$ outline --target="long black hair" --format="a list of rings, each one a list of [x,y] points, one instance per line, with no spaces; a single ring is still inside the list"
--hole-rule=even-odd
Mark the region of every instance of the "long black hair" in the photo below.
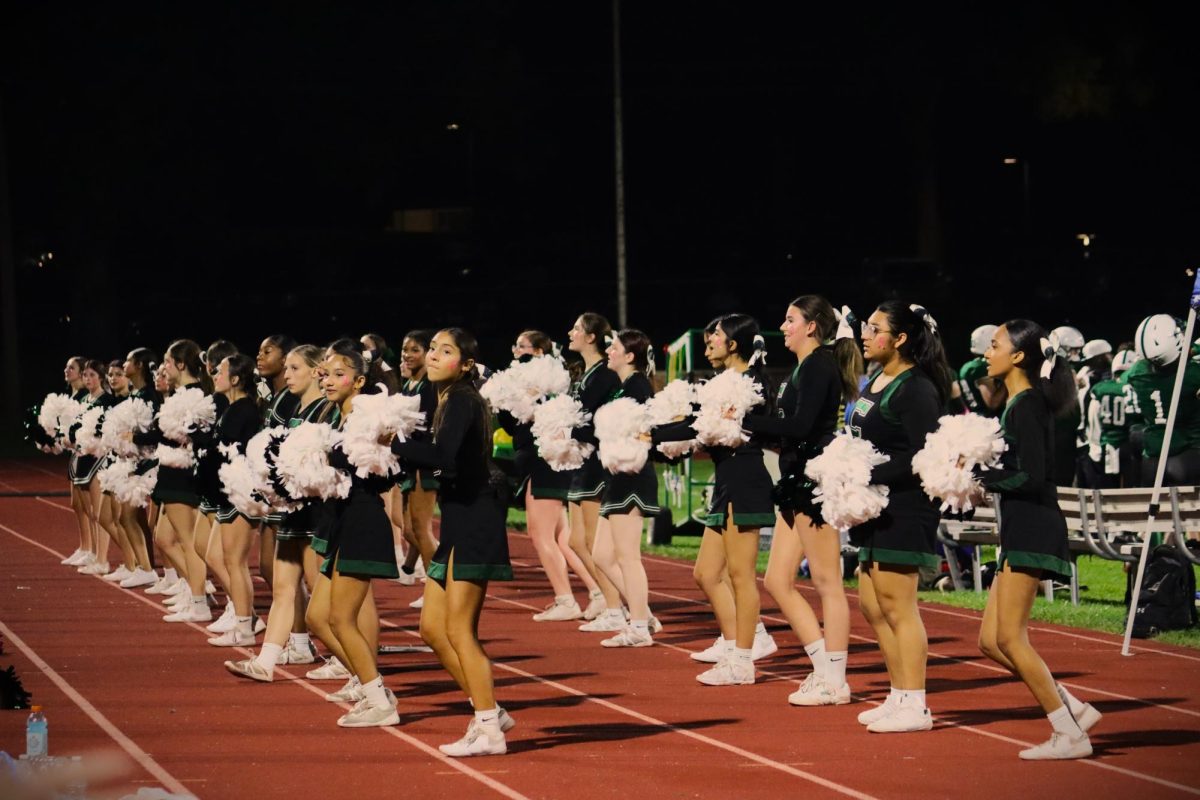
[[[1024,353],[1024,359],[1016,368],[1022,369],[1036,390],[1040,391],[1053,415],[1057,418],[1064,417],[1078,403],[1073,373],[1064,358],[1056,358],[1049,378],[1042,377],[1042,368],[1046,359],[1054,355],[1053,345],[1043,348],[1042,340],[1047,339],[1048,333],[1037,323],[1027,319],[1015,319],[1003,323],[1012,345],[1014,355],[1018,352]]]
[[[754,317],[739,313],[721,315],[714,321],[725,335],[727,343],[732,343],[737,346],[730,349],[749,363],[748,373],[763,387],[764,401],[768,410],[773,409],[774,393],[770,391],[766,369],[766,356],[765,341],[760,332],[760,325]]]
[[[653,356],[651,342],[648,336],[642,331],[630,328],[617,331],[616,336],[627,353],[633,355],[632,365],[634,369],[649,378],[653,376],[654,370],[651,360]]]
[[[180,363],[199,383],[204,394],[211,394],[213,390],[212,377],[207,370],[201,357],[201,349],[195,341],[187,339],[173,341],[167,348],[165,357],[171,360],[177,367]]]
[[[234,383],[237,378],[237,387],[258,406],[259,400],[256,388],[256,359],[243,353],[236,352],[221,359],[229,362],[229,376],[231,387]],[[214,365],[214,369],[219,368],[220,361]]]
[[[144,387],[154,391],[154,372],[160,362],[157,354],[144,347],[138,347],[128,353],[127,360],[136,365]]]
[[[865,373],[861,346],[854,338],[835,340],[832,347],[838,368],[843,400],[848,401],[856,399],[859,392],[859,379]],[[817,337],[821,342],[827,342],[836,336],[839,324],[838,317],[831,303],[821,295],[803,295],[793,300],[790,305],[800,311],[806,321],[815,322]]]
[[[914,364],[932,380],[938,392],[942,405],[948,401],[954,376],[949,366],[941,337],[936,324],[927,310],[921,306],[911,306],[904,302],[892,300],[880,304],[876,309],[886,315],[893,337],[903,333],[908,337],[897,349],[903,359]]]
[[[366,381],[359,394],[374,394],[380,391],[374,379],[378,377],[375,362],[368,362],[362,351],[361,342],[345,337],[336,340],[327,346],[327,351],[344,359],[358,375],[366,376]],[[391,387],[384,379],[378,378],[378,382],[383,383],[388,389],[388,394],[393,394]]]
[[[464,393],[468,395],[477,411],[482,433],[482,456],[486,462],[490,458],[492,442],[491,420],[488,406],[479,393],[479,347],[477,339],[467,330],[457,327],[442,328],[437,334],[445,333],[451,336],[460,352],[461,362],[474,361],[471,369],[452,380],[438,386],[439,401],[432,421],[431,430],[435,439],[444,421],[444,415],[447,401],[453,394]]]

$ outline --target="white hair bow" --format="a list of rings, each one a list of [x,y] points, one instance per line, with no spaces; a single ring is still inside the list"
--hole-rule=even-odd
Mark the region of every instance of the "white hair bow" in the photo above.
[[[835,309],[834,314],[838,322],[837,330],[834,337],[834,342],[844,339],[849,339],[853,340],[855,337],[853,325],[851,321],[853,318],[853,313],[848,305],[843,305],[840,311]]]
[[[1039,341],[1039,345],[1042,351],[1044,358],[1040,371],[1040,376],[1044,379],[1050,379],[1057,360],[1057,337],[1052,333],[1050,338],[1042,337]]]
[[[764,337],[760,334],[756,334],[753,339],[754,347],[754,351],[747,364],[752,366],[758,363],[766,364],[766,350]]]
[[[938,331],[938,324],[926,308],[917,304],[913,304],[909,307],[916,315],[922,319],[931,332],[936,334]]]

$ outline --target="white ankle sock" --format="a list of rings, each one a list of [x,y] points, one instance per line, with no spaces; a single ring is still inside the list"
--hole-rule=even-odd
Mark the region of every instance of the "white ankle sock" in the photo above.
[[[176,583],[178,581],[179,577],[177,570],[173,568],[166,568],[163,573],[163,578],[172,584]]]
[[[902,691],[893,686],[889,687],[889,694],[885,702],[893,705],[897,705],[901,699]]]
[[[736,646],[736,640],[732,639],[722,638],[721,641],[723,649],[725,655],[732,655],[733,652]]]
[[[311,638],[309,633],[291,633],[289,636],[289,643],[293,649],[299,650],[303,652],[309,652],[311,649]]]
[[[641,636],[650,636],[649,627],[649,620],[631,620],[630,624],[634,631]]]
[[[1083,711],[1084,703],[1075,697],[1061,684],[1056,683],[1056,688],[1065,705],[1070,709],[1072,716],[1076,716]]]
[[[375,679],[362,685],[363,692],[364,696],[373,707],[382,708],[389,705],[382,677],[378,675]]]
[[[571,594],[566,594],[564,595],[556,595],[555,600],[556,604],[563,606],[571,605],[574,601],[574,596]]]
[[[814,672],[819,676],[824,676],[826,672],[826,665],[827,661],[825,649],[825,640],[822,638],[804,646],[804,649],[812,664]]]
[[[259,654],[255,660],[260,666],[269,672],[273,672],[274,667],[278,663],[278,659],[283,650],[282,646],[276,644],[264,643]]]
[[[589,597],[592,599],[603,599],[603,592],[598,588],[589,592]]]
[[[899,690],[900,696],[900,700],[903,704],[921,709],[926,708],[926,702],[925,698],[926,694],[925,690]]]
[[[760,619],[757,624],[755,630],[755,635],[758,636],[763,635],[767,635],[768,633],[765,627],[765,625]]]
[[[825,679],[827,684],[836,690],[846,683],[847,655],[849,654],[845,651],[826,651],[826,662]]]
[[[191,596],[191,604],[193,612],[202,612],[207,610],[207,597],[202,595],[198,596]]]
[[[482,724],[491,722],[493,723],[498,721],[499,715],[499,706],[494,706],[493,708],[481,711],[478,710],[474,711],[474,716],[477,722]]]
[[[738,648],[735,646],[732,650],[731,655],[731,659],[735,665],[742,665],[748,668],[752,668],[753,663],[752,658],[752,648]]]
[[[1068,706],[1064,705],[1047,716],[1055,732],[1068,735],[1073,739],[1077,739],[1083,736],[1083,732],[1072,715]]]
[[[239,632],[253,634],[253,616],[247,616],[245,617],[235,616],[236,628]]]

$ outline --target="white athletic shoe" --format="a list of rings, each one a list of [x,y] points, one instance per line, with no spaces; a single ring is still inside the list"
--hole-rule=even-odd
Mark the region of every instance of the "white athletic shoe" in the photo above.
[[[578,626],[578,630],[586,632],[617,632],[621,631],[625,628],[626,624],[623,614],[618,610],[608,610],[603,613],[590,622],[587,622]]]
[[[174,585],[167,577],[163,576],[157,578],[155,583],[145,590],[145,593],[149,595],[163,595]]]
[[[900,702],[893,706],[891,712],[867,725],[867,731],[874,733],[895,733],[929,731],[933,726],[931,713],[928,708],[918,708],[914,705]]]
[[[184,592],[174,595],[168,595],[163,602],[164,606],[173,610],[177,610],[181,608],[185,605],[191,605],[191,596],[190,592]]]
[[[535,613],[532,617],[534,622],[551,621],[569,621],[578,619],[583,616],[583,611],[572,597],[568,602],[561,602],[557,599],[549,605],[541,612]]]
[[[97,562],[96,556],[92,553],[89,550],[75,565],[77,572],[83,573],[83,571]]]
[[[327,694],[324,698],[330,702],[340,703],[345,702],[357,702],[363,699],[364,695],[362,688],[356,677],[352,676],[343,687],[335,692]]]
[[[1091,704],[1077,701],[1073,704],[1069,701],[1075,698],[1069,698],[1062,687],[1058,687],[1059,695],[1063,702],[1069,709],[1082,731],[1087,732],[1098,723],[1103,715]]]
[[[77,561],[83,558],[83,556],[89,551],[86,551],[81,548],[77,548],[69,555],[59,561],[61,565],[77,566]]]
[[[109,562],[96,560],[89,564],[78,568],[77,571],[82,574],[101,576],[107,576],[111,569]]]
[[[261,682],[273,682],[273,673],[264,668],[253,657],[239,661],[225,661],[224,665],[227,670],[236,675]]]
[[[152,571],[148,570],[144,570],[139,567],[118,584],[123,588],[131,589],[155,585],[159,577]]]
[[[490,723],[477,723],[473,718],[463,738],[453,743],[440,745],[438,750],[447,755],[453,757],[464,757],[505,754],[507,750],[505,737],[498,720]]]
[[[258,635],[266,631],[266,624],[262,619],[262,618],[256,615],[254,619],[253,631],[254,635]]]
[[[829,685],[823,678],[817,677],[815,673],[810,673],[805,679],[798,690],[789,695],[788,702],[793,705],[804,706],[840,705],[849,703],[851,698],[848,683],[837,689]]]
[[[167,596],[172,596],[186,593],[190,593],[190,588],[187,580],[183,578],[179,578],[175,584],[162,593]]]
[[[889,694],[884,703],[861,712],[857,717],[858,722],[865,726],[869,725],[891,714],[899,702],[893,695]]]
[[[754,662],[768,657],[777,652],[778,647],[775,641],[769,632],[764,629],[756,632],[752,647],[752,653],[751,657]]]
[[[120,583],[134,574],[124,564],[120,564],[116,569],[103,576],[102,580],[115,583]]]
[[[709,647],[702,651],[690,653],[690,658],[701,663],[718,663],[724,658],[728,651],[722,637],[718,636]],[[764,630],[756,633],[753,643],[751,658],[755,661],[768,657],[777,651],[778,647],[772,636]],[[658,632],[653,630],[652,622],[652,632]]]
[[[310,680],[323,681],[332,681],[337,680],[344,681],[351,677],[351,673],[339,660],[336,656],[330,656],[321,667],[311,670],[306,673],[306,678]]]
[[[207,595],[212,595],[216,593],[216,588],[210,579],[205,581],[204,590]]]
[[[316,660],[316,653],[310,642],[307,650],[295,647],[294,643],[289,638],[289,644],[281,651],[276,664],[290,664],[297,665],[314,663]]]
[[[221,615],[213,622],[205,627],[207,631],[217,634],[225,633],[236,627],[236,615],[231,602],[226,604],[225,608]]]
[[[696,680],[705,685],[714,686],[754,684],[755,680],[755,673],[752,663],[748,668],[744,665],[738,665],[732,658],[721,661],[713,667],[697,676]]]
[[[710,646],[702,651],[694,652],[690,654],[690,658],[701,663],[710,663],[714,664],[718,663],[723,659],[727,652],[723,637],[718,636]]]
[[[595,619],[607,609],[607,605],[602,593],[598,591],[589,595],[589,602],[583,612],[583,619],[590,621]]]
[[[649,633],[643,634],[639,633],[632,626],[628,626],[614,637],[600,641],[602,646],[611,648],[622,647],[648,647],[654,644],[653,638]]]
[[[255,643],[255,638],[253,634],[240,631],[235,629],[226,632],[216,637],[209,638],[207,642],[211,645],[221,647],[252,647]]]
[[[656,634],[662,631],[663,626],[659,619],[651,614],[648,620],[650,633],[652,634]]]
[[[1019,757],[1024,760],[1056,760],[1085,758],[1091,756],[1093,752],[1089,737],[1084,733],[1078,738],[1073,738],[1067,734],[1054,731],[1049,740],[1040,745],[1020,751]]]
[[[201,610],[196,610],[190,602],[181,609],[164,616],[163,620],[167,622],[191,622],[198,623],[207,622],[212,619],[211,611],[206,606]]]
[[[409,603],[409,607],[415,609],[422,609],[424,604],[424,597],[422,596],[413,601]]]
[[[395,725],[399,723],[399,718],[391,691],[387,690],[389,703],[382,707],[373,706],[365,697],[354,706],[351,711],[339,718],[338,725],[342,727],[375,727]]]

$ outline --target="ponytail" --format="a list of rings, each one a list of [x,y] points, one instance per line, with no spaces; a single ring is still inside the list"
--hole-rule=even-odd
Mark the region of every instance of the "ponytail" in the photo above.
[[[1056,343],[1037,323],[1026,319],[1015,319],[1003,323],[1013,347],[1013,353],[1021,352],[1025,355],[1022,363],[1014,368],[1022,369],[1035,389],[1041,393],[1054,418],[1063,418],[1078,403],[1073,373],[1063,358],[1058,357]]]
[[[906,334],[907,340],[897,348],[902,358],[914,364],[932,380],[938,392],[942,405],[948,401],[954,376],[949,366],[937,323],[924,307],[917,305],[908,305],[898,301],[888,301],[878,306],[878,310],[886,315],[893,335]]]
[[[821,295],[805,295],[796,298],[789,304],[800,312],[806,321],[810,321],[816,324],[816,338],[824,344],[831,345],[838,369],[843,401],[848,402],[857,398],[859,391],[859,379],[864,371],[862,351],[854,336],[854,316],[847,306],[840,313]]]
[[[714,332],[718,326],[728,341],[736,344],[735,352],[747,361],[749,374],[764,388],[764,399],[767,412],[772,412],[774,404],[774,393],[768,390],[769,384],[766,369],[766,343],[760,332],[759,322],[749,315],[735,313],[721,316],[715,320]]]
[[[198,344],[191,340],[184,339],[172,342],[167,349],[165,357],[177,364],[183,364],[183,368],[197,380],[205,394],[212,394],[213,390],[212,377],[208,372],[201,358],[201,350]]]
[[[127,355],[127,359],[137,365],[144,387],[153,390],[155,382],[154,373],[158,366],[159,359],[157,355],[145,347],[137,347]]]

